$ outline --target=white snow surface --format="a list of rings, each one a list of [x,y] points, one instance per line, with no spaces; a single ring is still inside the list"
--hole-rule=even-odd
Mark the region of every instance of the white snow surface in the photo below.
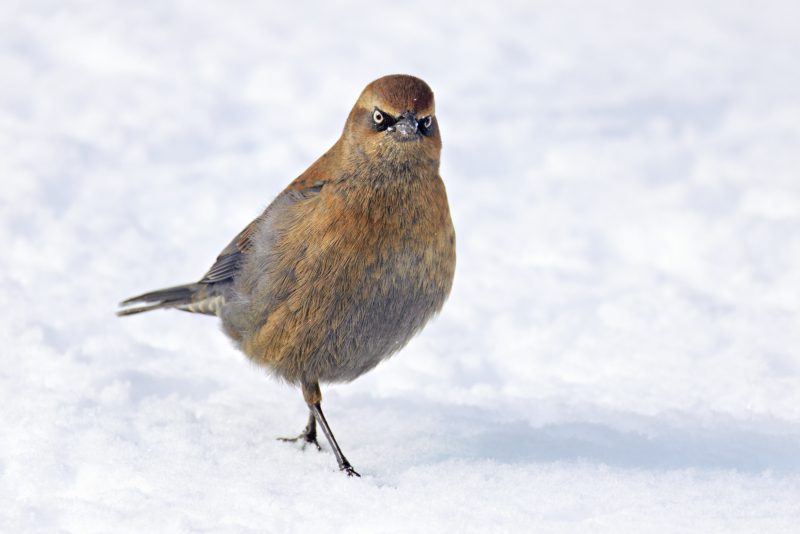
[[[0,17],[0,532],[613,532],[800,532],[800,6],[797,2],[675,1],[532,2],[339,2],[3,0]],[[220,331],[217,319],[169,310],[117,319],[117,302],[145,291],[198,280],[231,238],[337,139],[348,113],[366,83],[392,72],[417,75],[433,86],[444,144],[442,167],[458,237],[458,265],[454,288],[441,316],[399,354],[353,383],[323,387],[325,413],[345,453],[363,478],[351,480],[339,472],[326,442],[321,453],[275,440],[301,431],[308,415],[300,393],[253,368]]]

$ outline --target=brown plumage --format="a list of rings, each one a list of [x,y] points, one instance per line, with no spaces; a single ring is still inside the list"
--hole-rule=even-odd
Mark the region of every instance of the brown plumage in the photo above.
[[[250,359],[283,380],[301,387],[310,411],[308,426],[298,438],[316,445],[316,422],[323,428],[342,470],[357,475],[341,452],[322,413],[319,383],[350,381],[368,371],[403,347],[442,307],[450,291],[455,270],[455,238],[445,188],[438,171],[441,143],[432,90],[421,79],[393,74],[368,84],[350,113],[340,139],[289,186],[224,249],[213,266],[199,282],[156,291],[126,300],[121,304],[156,303],[119,312],[123,316],[163,307],[220,316],[224,330]]]

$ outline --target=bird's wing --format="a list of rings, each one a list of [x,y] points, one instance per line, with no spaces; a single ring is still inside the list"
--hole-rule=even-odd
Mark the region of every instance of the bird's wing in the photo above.
[[[305,198],[310,198],[318,194],[322,188],[322,182],[318,180],[310,183],[296,181],[275,199],[263,214],[254,220],[225,247],[209,270],[199,282],[204,285],[231,279],[252,245],[251,239],[258,224],[265,217],[273,207],[282,205],[291,204]]]
[[[252,244],[250,239],[260,219],[260,217],[253,221],[242,231],[225,247],[209,270],[199,282],[207,284],[223,281],[232,278],[235,271],[238,267],[247,251],[251,248]]]
[[[119,305],[124,306],[139,303],[156,303],[147,306],[125,309],[116,313],[120,316],[131,315],[156,309],[167,308],[177,308],[185,311],[215,315],[225,306],[224,288],[231,284],[234,272],[242,260],[243,256],[251,246],[250,238],[259,219],[256,219],[234,238],[230,244],[224,249],[210,269],[199,282],[153,291],[126,300]]]
[[[225,288],[232,284],[235,273],[252,247],[256,228],[275,207],[283,207],[317,195],[322,188],[322,181],[314,182],[296,181],[273,201],[264,213],[254,220],[225,247],[209,270],[199,282],[172,287],[143,294],[126,300],[120,306],[126,306],[137,303],[156,303],[146,306],[118,311],[117,315],[124,316],[162,308],[176,308],[191,312],[217,315],[225,305]]]

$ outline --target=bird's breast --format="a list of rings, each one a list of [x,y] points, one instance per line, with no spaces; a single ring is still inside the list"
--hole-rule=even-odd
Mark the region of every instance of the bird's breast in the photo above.
[[[451,288],[455,265],[455,240],[446,195],[435,185],[426,194],[422,187],[400,192],[390,190],[364,191],[351,187],[323,189],[313,202],[300,203],[275,219],[274,228],[276,238],[266,265],[271,286],[269,305],[258,308],[264,323],[243,342],[245,352],[260,363],[264,363],[289,381],[296,381],[300,375],[314,376],[324,381],[352,380],[404,346],[442,306]]]

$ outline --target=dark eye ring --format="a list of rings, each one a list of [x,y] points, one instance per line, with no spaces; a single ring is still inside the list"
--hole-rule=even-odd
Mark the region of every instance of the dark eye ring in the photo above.
[[[373,120],[376,124],[380,124],[384,121],[384,117],[382,113],[378,110],[376,109],[373,113]]]
[[[427,129],[428,127],[429,129],[432,123],[432,115],[430,115],[423,119],[422,124],[423,128]]]

